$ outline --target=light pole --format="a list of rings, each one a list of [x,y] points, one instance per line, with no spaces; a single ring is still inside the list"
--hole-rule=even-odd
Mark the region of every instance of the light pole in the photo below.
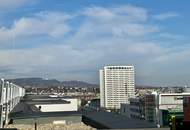
[[[34,130],[37,130],[37,119],[36,118],[32,119],[34,120]]]

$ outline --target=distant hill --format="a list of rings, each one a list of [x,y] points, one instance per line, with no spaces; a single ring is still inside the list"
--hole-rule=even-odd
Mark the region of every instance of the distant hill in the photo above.
[[[27,87],[31,86],[32,87],[53,87],[58,86],[73,87],[98,87],[98,85],[94,84],[86,83],[88,82],[78,81],[64,81],[62,82],[55,79],[51,79],[35,78],[18,78],[16,79],[6,79],[9,81],[20,86]]]
[[[143,89],[141,88],[146,88],[149,89],[147,88],[154,89],[159,89],[160,87],[161,86],[157,86],[145,85],[135,85],[135,88],[141,89],[139,88]]]
[[[57,86],[61,85],[61,82],[57,80],[54,79],[48,80],[41,78],[20,78],[16,79],[8,79],[8,81],[9,81],[20,86],[26,87],[24,86],[29,86],[36,87],[34,86],[39,87],[46,87]]]
[[[98,87],[98,85],[94,84],[87,83],[82,81],[64,81],[61,83],[65,86],[74,87],[82,87],[80,86],[85,87]]]

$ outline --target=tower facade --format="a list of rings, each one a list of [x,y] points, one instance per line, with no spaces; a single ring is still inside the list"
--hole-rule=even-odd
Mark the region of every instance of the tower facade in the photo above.
[[[108,109],[120,109],[121,102],[122,103],[129,104],[129,99],[135,97],[135,90],[134,85],[135,87],[134,70],[134,66],[106,66],[101,70],[100,71],[100,97],[101,107]]]

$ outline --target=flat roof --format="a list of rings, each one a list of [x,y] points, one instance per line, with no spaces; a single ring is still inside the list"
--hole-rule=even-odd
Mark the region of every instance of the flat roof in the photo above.
[[[108,128],[115,129],[125,129],[142,128],[155,128],[156,126],[154,124],[144,120],[141,120],[129,118],[125,116],[118,114],[110,112],[105,112],[100,111],[96,112],[88,112],[82,116],[86,117],[93,122],[93,121],[104,126]]]
[[[25,95],[26,96],[22,99],[27,100],[31,100],[32,98],[32,100],[36,99],[40,100],[41,99],[49,99],[47,98],[56,99],[77,99],[77,96],[61,96],[47,95],[38,95],[29,94]]]
[[[11,118],[16,119],[34,118],[43,117],[50,117],[65,116],[81,116],[81,115],[80,111],[65,111],[61,112],[63,111],[57,112],[42,112],[34,105],[29,104],[24,102],[19,102],[21,103],[17,104],[11,112],[10,115]]]
[[[109,65],[107,66],[103,66],[106,67],[135,67],[132,65]]]
[[[48,104],[46,105],[51,104],[69,104],[72,102],[64,100],[58,100],[60,99],[56,100],[48,99],[50,100],[36,100],[24,101],[22,102],[26,102],[28,104],[38,105],[41,104]]]
[[[41,95],[28,95],[21,99],[21,102],[25,102],[24,103],[37,105],[38,104],[68,104],[71,102],[69,101],[64,100],[67,98],[59,97],[51,97],[47,95],[39,96]]]

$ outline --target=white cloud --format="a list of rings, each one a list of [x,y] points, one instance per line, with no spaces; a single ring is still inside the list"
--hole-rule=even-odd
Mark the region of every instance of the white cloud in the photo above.
[[[160,33],[160,35],[158,35],[162,38],[170,39],[177,40],[184,40],[186,38],[182,35],[169,33],[167,32],[163,32],[165,33]]]
[[[76,18],[74,14],[70,15],[62,12],[42,12],[26,17],[19,18],[10,28],[1,27],[0,32],[0,39],[5,41],[10,38],[13,31],[16,32],[16,39],[17,37],[16,47],[20,38],[28,39],[29,36],[35,39],[35,36],[47,35],[48,37],[52,37],[56,39],[53,45],[46,39],[39,42],[39,46],[32,48],[22,48],[13,50],[9,49],[0,51],[0,66],[6,71],[0,74],[9,77],[12,75],[19,76],[44,76],[67,80],[73,78],[81,80],[88,80],[91,82],[97,82],[98,71],[103,65],[112,64],[133,64],[137,66],[137,76],[145,76],[146,80],[140,82],[143,84],[158,84],[167,80],[159,80],[162,76],[171,71],[164,69],[165,65],[169,66],[174,64],[176,65],[187,64],[187,52],[190,48],[182,49],[175,53],[174,54],[176,48],[167,48],[151,39],[153,34],[155,36],[166,35],[171,38],[168,34],[161,30],[159,26],[154,23],[150,23],[148,19],[152,18],[146,9],[130,5],[122,6],[106,8],[102,7],[97,7],[85,8],[81,13],[76,12],[77,16]],[[73,28],[69,23],[75,22],[77,20],[77,27],[73,29]],[[83,19],[78,22],[78,16]],[[65,38],[66,34],[70,35]],[[6,72],[10,69],[9,73]]]
[[[174,12],[168,12],[160,14],[154,16],[155,19],[158,20],[164,20],[172,18],[179,16],[179,14]]]
[[[90,7],[92,8],[87,8],[84,10],[83,10],[82,14],[87,15],[85,16],[91,17],[100,18],[109,20],[110,19],[114,18],[114,12],[108,9],[101,7]]]
[[[34,17],[30,18],[21,18],[20,20],[16,21],[14,25],[13,30],[17,35],[42,35],[44,34],[55,37],[60,36],[62,36],[69,31],[70,31],[70,27],[66,24],[66,21],[71,17],[68,15],[63,14],[65,13],[55,12],[42,12],[40,13],[35,15]]]
[[[141,24],[135,24],[129,23],[125,25],[118,25],[118,26],[113,28],[113,33],[117,36],[127,36],[125,35],[134,36],[142,36],[146,35],[150,33],[153,33],[159,31],[158,27],[156,26],[152,26]]]
[[[80,38],[85,37],[94,37],[94,34],[102,36],[102,35],[107,36],[125,37],[134,36],[143,36],[154,33],[159,31],[159,27],[155,25],[147,24],[146,22],[148,18],[148,14],[149,15],[147,10],[143,8],[130,5],[125,5],[127,6],[122,6],[106,8],[102,7],[93,7],[85,9],[83,11],[81,14],[85,16],[85,20],[81,25],[76,33],[77,34],[76,36]]]
[[[9,28],[4,27],[0,27],[0,41],[1,45],[3,42],[4,44],[9,43],[12,41],[13,37],[17,37],[16,38],[19,42],[19,39],[31,37],[35,38],[35,36],[45,35],[48,36],[56,38],[58,37],[62,37],[71,30],[71,27],[67,25],[67,19],[68,21],[71,17],[70,15],[59,12],[41,12],[34,15],[30,17],[23,17],[15,21],[13,25]]]
[[[122,6],[115,8],[114,9],[115,12],[120,14],[127,15],[131,20],[146,21],[148,17],[148,11],[144,8],[139,7],[130,5],[126,5]]]
[[[126,6],[121,6],[109,8],[99,7],[90,7],[83,10],[82,14],[89,17],[97,19],[100,21],[111,20],[118,20],[116,21],[124,20],[130,22],[141,22],[146,21],[148,17],[148,13],[146,9],[144,8],[139,7],[130,5],[124,5]]]
[[[11,34],[9,29],[4,27],[0,27],[0,44],[7,44],[8,42],[8,40],[9,42],[12,36],[12,34]]]

